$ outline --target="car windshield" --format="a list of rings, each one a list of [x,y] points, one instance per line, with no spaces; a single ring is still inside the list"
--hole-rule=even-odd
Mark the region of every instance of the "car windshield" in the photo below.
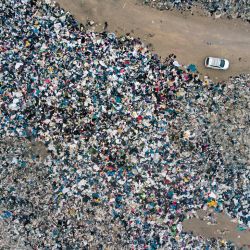
[[[220,68],[221,66],[223,68],[225,65],[225,60],[221,60],[220,64]]]

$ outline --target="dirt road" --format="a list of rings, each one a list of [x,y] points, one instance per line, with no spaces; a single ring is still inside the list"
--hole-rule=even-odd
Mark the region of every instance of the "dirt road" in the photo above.
[[[85,23],[87,19],[91,19],[97,23],[96,30],[102,30],[104,26],[104,22],[108,21],[108,31],[115,32],[119,35],[129,32],[135,37],[139,37],[147,44],[152,43],[154,51],[164,58],[171,53],[175,53],[179,62],[187,65],[192,63],[198,66],[198,70],[204,75],[208,75],[215,81],[225,80],[230,76],[250,72],[250,24],[237,20],[215,19],[201,15],[198,9],[193,10],[194,16],[189,12],[182,13],[175,11],[161,11],[139,4],[138,0],[56,0],[64,9],[69,11],[80,21]],[[209,55],[210,56],[224,57],[230,60],[231,65],[229,71],[221,71],[208,69],[204,68],[204,58]]]

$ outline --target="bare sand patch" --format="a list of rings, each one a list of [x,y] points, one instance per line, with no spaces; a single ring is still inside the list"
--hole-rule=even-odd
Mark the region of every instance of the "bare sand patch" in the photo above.
[[[234,242],[237,246],[241,247],[245,246],[246,248],[250,247],[250,231],[241,231],[237,230],[237,225],[230,217],[223,213],[218,214],[211,212],[206,212],[202,210],[198,210],[198,218],[194,218],[184,221],[183,226],[185,232],[193,232],[194,235],[200,235],[205,238],[214,238]],[[210,214],[210,216],[207,215]]]

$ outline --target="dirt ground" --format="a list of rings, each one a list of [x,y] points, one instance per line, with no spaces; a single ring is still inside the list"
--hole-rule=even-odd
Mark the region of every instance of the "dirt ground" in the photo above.
[[[231,221],[233,220],[224,213],[218,214],[211,212],[213,218],[215,223],[214,224],[205,217],[209,214],[202,210],[197,212],[199,218],[193,218],[189,220],[184,221],[183,228],[185,232],[192,232],[196,235],[200,235],[206,238],[218,238],[222,240],[232,241],[239,247],[246,247],[243,249],[250,249],[250,233],[246,231],[237,231],[237,224]]]
[[[171,53],[176,53],[178,62],[186,65],[193,64],[197,65],[199,71],[203,76],[207,75],[215,81],[220,81],[225,80],[229,77],[250,71],[250,24],[239,20],[217,19],[202,15],[200,10],[196,8],[191,11],[195,14],[193,16],[191,12],[161,11],[143,5],[139,3],[140,0],[57,0],[57,2],[65,9],[71,12],[80,22],[85,23],[87,19],[95,21],[96,25],[95,30],[99,31],[103,29],[105,20],[108,22],[108,31],[121,35],[127,33],[131,33],[131,36],[139,37],[147,44],[153,44],[153,50],[159,54],[163,59]],[[211,56],[226,58],[230,60],[230,69],[226,71],[221,71],[204,68],[204,57]]]

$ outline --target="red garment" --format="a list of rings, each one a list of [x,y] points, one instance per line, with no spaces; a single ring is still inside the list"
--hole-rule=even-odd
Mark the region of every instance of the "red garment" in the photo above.
[[[143,118],[140,114],[137,118],[138,122],[141,122]]]

